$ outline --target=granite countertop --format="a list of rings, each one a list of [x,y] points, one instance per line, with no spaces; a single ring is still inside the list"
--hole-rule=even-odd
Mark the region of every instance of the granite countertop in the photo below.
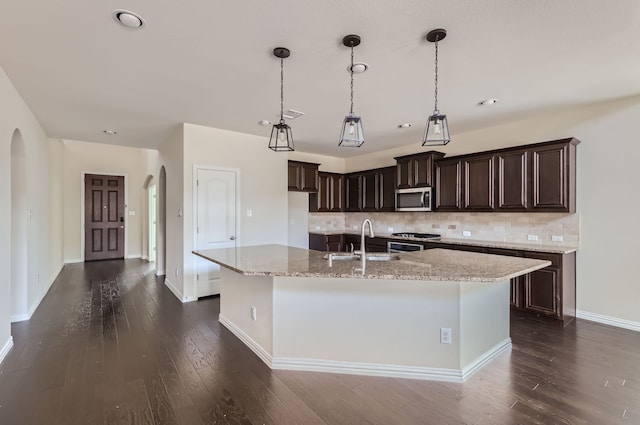
[[[521,243],[498,241],[491,241],[460,238],[443,238],[439,240],[427,240],[393,236],[389,233],[376,233],[374,234],[379,237],[410,241],[425,242],[474,246],[490,248],[497,248],[549,253],[566,254],[578,251],[578,246],[568,245],[554,245],[534,243]],[[328,235],[345,234],[354,235],[360,235],[360,231],[350,230],[341,231],[335,230],[330,231],[308,231],[313,234]]]
[[[193,251],[197,255],[243,275],[256,276],[309,277],[334,278],[363,278],[367,279],[484,282],[502,281],[552,265],[550,261],[440,249],[436,249],[407,253],[398,253],[400,260],[386,261],[366,261],[366,274],[356,269],[360,267],[360,260],[334,260],[330,268],[328,260],[324,259],[325,252],[316,251],[279,245],[261,245],[222,249]]]

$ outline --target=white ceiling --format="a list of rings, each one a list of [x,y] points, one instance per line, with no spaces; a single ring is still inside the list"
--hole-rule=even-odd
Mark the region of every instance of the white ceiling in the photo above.
[[[86,1],[5,0],[0,18],[0,64],[50,137],[151,148],[159,146],[179,123],[185,122],[259,135],[269,136],[270,128],[257,125],[260,119],[276,120],[279,109],[279,60],[272,55],[273,47],[286,46],[293,52],[285,62],[285,107],[306,112],[305,116],[290,122],[298,151],[344,157],[410,144],[419,145],[426,117],[433,111],[433,45],[423,38],[429,30],[441,27],[449,32],[440,45],[440,111],[448,115],[453,141],[457,134],[557,108],[567,108],[640,93],[640,1],[634,0],[447,0],[332,0],[222,1],[188,0]],[[341,44],[342,36],[352,33],[362,36],[362,44],[355,49],[355,59],[370,64],[369,72],[355,76],[355,111],[362,117],[367,138],[363,148],[337,148],[340,127],[349,107],[349,50]],[[118,7],[142,14],[147,24],[143,30],[131,31],[115,23],[111,15]],[[501,100],[492,107],[476,106],[480,100],[493,97]],[[415,123],[411,129],[397,129],[401,122]],[[106,129],[118,131],[117,137],[102,134]]]

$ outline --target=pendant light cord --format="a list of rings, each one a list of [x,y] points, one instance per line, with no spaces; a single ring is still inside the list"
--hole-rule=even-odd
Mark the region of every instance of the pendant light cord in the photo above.
[[[435,102],[434,111],[438,111],[438,42],[439,36],[436,36],[435,45],[435,90],[434,94]]]
[[[281,59],[281,105],[280,124],[284,123],[283,115],[283,111],[284,85],[284,73],[283,58],[279,58]]]
[[[353,73],[354,57],[354,53],[353,44],[351,47],[351,60],[350,75],[351,79],[350,86],[351,93],[350,104],[350,114],[353,115],[353,110],[354,100],[353,102],[354,94],[354,82]]]

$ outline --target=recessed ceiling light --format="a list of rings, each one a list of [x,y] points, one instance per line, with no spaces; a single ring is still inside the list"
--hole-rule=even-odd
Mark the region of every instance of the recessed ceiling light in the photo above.
[[[258,123],[259,125],[264,126],[268,126],[272,125],[272,121],[268,120],[260,120]]]
[[[408,122],[406,123],[402,123],[398,125],[398,128],[408,128],[412,126],[412,123],[408,123]]]
[[[498,102],[498,99],[494,98],[489,98],[491,99],[486,99],[482,101],[479,102],[478,105],[483,106],[492,105]]]
[[[366,72],[369,68],[369,65],[365,63],[354,63],[353,66],[353,72],[354,74],[358,74]],[[346,70],[350,72],[352,68],[351,66],[348,66]]]
[[[104,134],[112,136],[117,135],[117,131],[113,130],[103,130],[103,132]]]
[[[113,18],[119,23],[124,26],[129,28],[136,29],[142,28],[146,24],[143,18],[137,14],[133,12],[120,9],[116,9],[112,14]]]

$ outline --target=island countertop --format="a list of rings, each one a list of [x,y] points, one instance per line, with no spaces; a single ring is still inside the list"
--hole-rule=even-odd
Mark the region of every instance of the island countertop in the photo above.
[[[385,261],[367,261],[364,275],[359,269],[360,260],[334,260],[330,268],[328,260],[324,259],[325,252],[316,251],[279,245],[259,245],[231,248],[193,251],[194,254],[241,274],[247,276],[315,277],[328,278],[352,278],[375,279],[474,282],[495,282],[510,279],[551,265],[550,261],[439,249],[433,249],[408,253],[397,253],[399,260]]]

